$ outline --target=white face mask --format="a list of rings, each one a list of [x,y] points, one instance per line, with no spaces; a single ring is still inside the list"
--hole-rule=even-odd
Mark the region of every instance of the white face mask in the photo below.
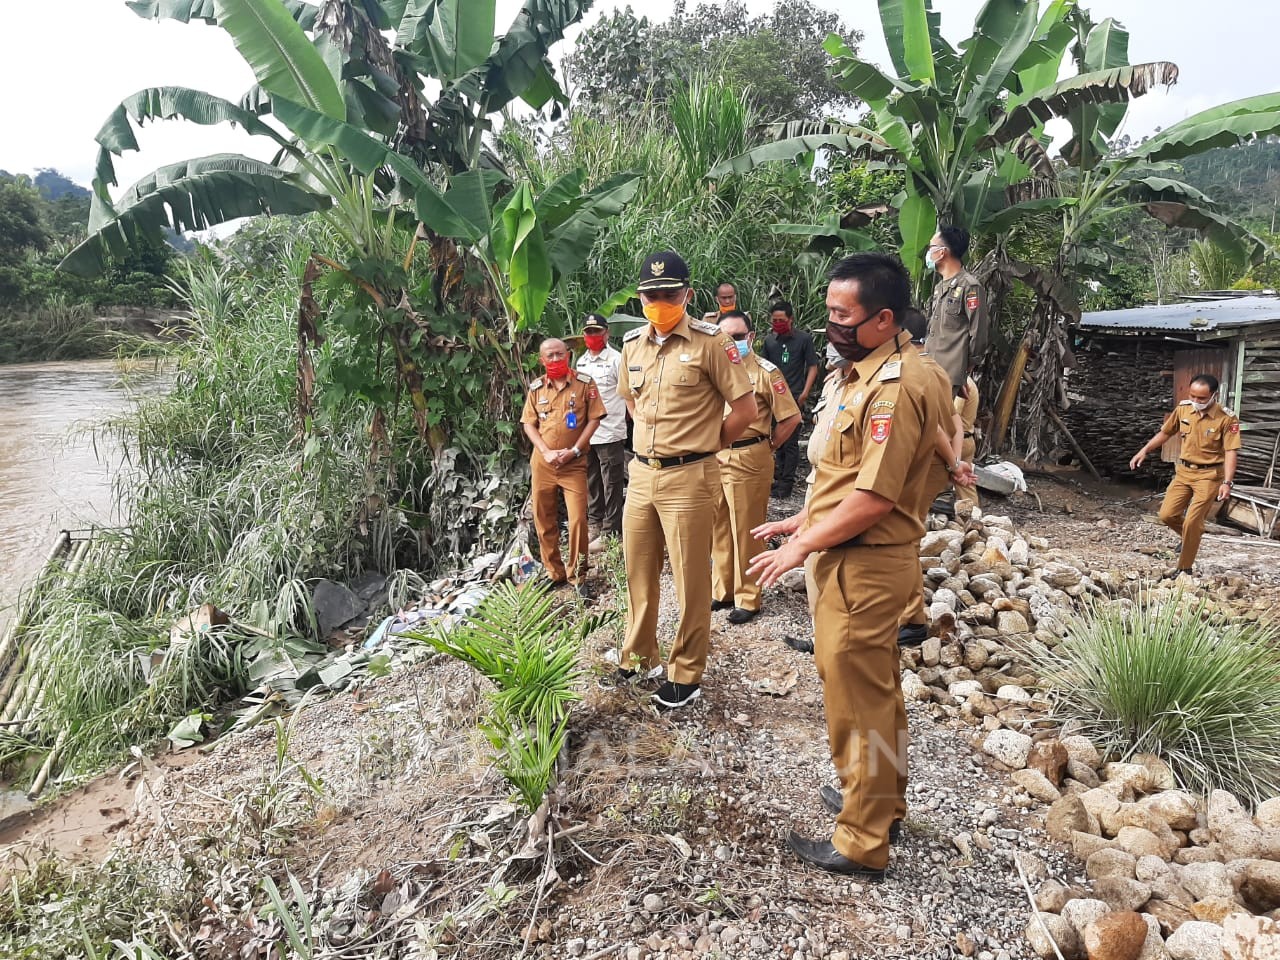
[[[1214,401],[1216,394],[1203,402],[1192,400],[1192,405],[1195,410],[1202,413],[1210,407]]]
[[[926,253],[924,260],[926,267],[930,270],[936,269],[937,263],[935,256],[932,250]]]

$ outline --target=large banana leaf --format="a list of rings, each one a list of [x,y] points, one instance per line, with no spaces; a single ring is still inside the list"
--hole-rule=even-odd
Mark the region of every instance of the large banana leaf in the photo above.
[[[1006,85],[1011,72],[1024,55],[1037,30],[1038,22],[1038,3],[1026,0],[987,0],[975,21],[974,34],[968,41],[962,60],[962,74],[956,92],[960,115],[971,130],[965,138],[971,142],[976,141],[990,114],[997,96]]]
[[[1051,196],[1027,200],[1007,206],[984,221],[981,226],[982,232],[994,234],[1005,232],[1023,219],[1039,214],[1054,212],[1079,204],[1078,197],[1055,197]]]
[[[843,38],[836,34],[829,34],[823,45],[825,51],[835,59],[832,72],[837,84],[844,90],[873,106],[881,105],[895,92],[913,92],[919,89],[917,85],[886,75],[875,66],[858,58]]]
[[[777,223],[770,227],[771,232],[781,235],[792,236],[801,236],[809,238],[808,249],[814,252],[829,255],[841,250],[863,251],[879,249],[879,243],[868,234],[860,230],[841,228],[839,215],[831,214],[826,217],[822,223],[811,224],[789,223]]]
[[[215,9],[215,0],[127,0],[126,6],[142,18],[155,20],[172,19],[185,23],[196,20],[212,25],[218,24],[218,16]],[[282,5],[304,30],[311,30],[317,17],[319,7],[299,0],[281,0]]]
[[[1125,102],[1134,97],[1141,96],[1158,84],[1171,85],[1177,81],[1178,67],[1170,62],[1160,61],[1081,74],[1058,83],[1040,92],[1008,113],[1003,120],[976,144],[975,149],[984,150],[1009,143],[1055,117],[1070,117],[1072,111],[1086,105]]]
[[[919,278],[923,267],[922,258],[926,248],[938,226],[938,213],[932,200],[915,191],[908,177],[907,193],[899,208],[898,224],[902,242],[900,253],[902,260],[914,278]]]
[[[65,257],[59,268],[88,277],[104,269],[109,255],[121,255],[142,239],[161,240],[163,226],[179,232],[203,229],[238,218],[267,214],[300,214],[326,209],[332,204],[328,197],[311,191],[281,169],[241,155],[221,154],[163,166],[128,188],[114,206],[94,193],[89,236]]]
[[[575,274],[587,260],[596,241],[604,229],[607,221],[617,216],[634,197],[639,188],[640,176],[635,173],[622,173],[611,178],[581,197],[552,206],[546,202],[546,193],[537,200],[538,218],[547,241],[547,255],[558,280]],[[543,209],[549,210],[544,220]]]
[[[411,159],[397,153],[380,140],[370,136],[352,125],[302,106],[287,99],[275,98],[272,103],[272,113],[296,136],[314,150],[324,147],[334,147],[345,161],[363,175],[371,175],[384,167],[390,168],[414,190],[429,183],[421,170]]]
[[[926,0],[878,0],[879,12],[885,40],[894,67],[899,77],[907,77],[917,82],[927,81],[936,85],[936,79],[928,15],[928,5]]]
[[[1018,79],[1017,89],[1011,90],[1005,106],[1006,111],[1018,105],[1035,93],[1057,81],[1063,57],[1076,32],[1064,20],[1076,6],[1077,0],[1052,0],[1044,12],[1036,29],[1033,41],[1025,49],[1013,69]]]
[[[1187,184],[1166,178],[1150,176],[1132,180],[1128,184],[1126,192],[1130,200],[1141,205],[1148,214],[1168,226],[1195,230],[1213,243],[1236,265],[1242,267],[1261,261],[1268,251],[1266,243],[1241,224],[1213,210],[1211,201],[1204,194]]]
[[[417,190],[415,207],[419,219],[428,227],[440,235],[462,240],[470,244],[477,244],[490,234],[494,225],[492,209],[494,190],[506,177],[494,170],[476,169],[452,177],[447,190],[442,192],[429,182]]]
[[[112,157],[140,148],[131,123],[142,125],[149,121],[179,118],[201,125],[213,125],[223,123],[240,124],[249,134],[269,136],[287,150],[290,144],[275,129],[260,120],[254,112],[205,92],[183,87],[155,87],[142,90],[128,97],[119,104],[96,135],[95,140],[101,146],[96,167],[95,189],[105,193],[106,187],[117,183]]]
[[[398,21],[396,44],[427,58],[433,63],[436,77],[446,83],[455,80],[483,62],[490,55],[494,41],[496,0],[409,0],[403,6],[402,16]]]
[[[1172,125],[1149,139],[1128,154],[1127,158],[1147,162],[1181,159],[1215,147],[1235,145],[1248,139],[1280,133],[1280,92],[1274,92],[1227,103],[1201,112]]]
[[[320,54],[302,29],[278,0],[215,0],[215,9],[220,25],[231,37],[238,51],[252,69],[258,82],[270,95],[290,100],[340,121],[347,118],[345,102],[336,80]]]
[[[1121,125],[1127,112],[1127,103],[1115,103],[1082,105],[1069,116],[1073,131],[1073,137],[1061,152],[1069,161],[1085,170],[1093,169],[1107,153],[1109,139]],[[1090,29],[1085,42],[1084,63],[1088,73],[1118,68],[1128,64],[1128,32],[1110,17]]]
[[[524,182],[510,199],[494,232],[493,253],[507,277],[509,290],[506,299],[516,319],[516,329],[529,329],[537,324],[548,300],[553,284],[552,272],[530,187]]]
[[[717,178],[733,173],[746,173],[765,163],[781,161],[792,161],[821,149],[833,149],[853,156],[868,157],[895,156],[893,152],[886,143],[877,136],[868,132],[866,136],[857,134],[825,134],[795,137],[764,144],[746,153],[718,164],[706,175],[711,178]]]

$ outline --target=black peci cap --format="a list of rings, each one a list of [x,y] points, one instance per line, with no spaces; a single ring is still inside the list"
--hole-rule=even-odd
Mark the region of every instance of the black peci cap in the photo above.
[[[604,330],[608,330],[608,322],[605,317],[598,313],[588,313],[584,316],[583,323],[583,331],[597,329]]]
[[[676,289],[690,285],[690,272],[688,266],[682,257],[674,251],[662,251],[648,255],[642,263],[637,291],[646,291]]]

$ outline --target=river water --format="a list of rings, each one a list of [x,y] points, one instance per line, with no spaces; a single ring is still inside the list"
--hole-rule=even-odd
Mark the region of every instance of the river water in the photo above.
[[[123,365],[115,361],[77,361],[0,366],[0,632],[9,619],[22,586],[38,570],[57,530],[118,523],[111,509],[111,479],[121,467],[119,449],[113,442],[93,433],[93,427],[128,408],[132,396],[161,389],[168,380],[152,361]]]

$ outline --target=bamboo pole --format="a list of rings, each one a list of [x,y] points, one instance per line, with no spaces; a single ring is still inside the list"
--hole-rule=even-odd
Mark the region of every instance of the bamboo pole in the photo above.
[[[62,751],[69,736],[69,729],[64,729],[59,735],[53,747],[47,756],[29,790],[27,794],[28,800],[35,800],[41,793]]]
[[[1102,478],[1080,446],[1065,423],[1057,412],[1051,405],[1047,405],[1045,409],[1051,421],[1064,437],[1073,452],[1094,479],[1101,482]]]
[[[7,679],[8,669],[19,657],[18,638],[28,616],[52,565],[68,551],[71,542],[69,530],[60,531],[39,570],[17,608],[14,618],[7,627],[3,639],[0,639],[0,670],[5,672],[0,675],[0,679]],[[1,703],[4,695],[0,694]]]
[[[987,447],[988,452],[998,453],[1003,450],[1007,432],[1011,421],[1030,351],[1029,330],[1018,346],[999,394],[994,409],[994,416]]]

